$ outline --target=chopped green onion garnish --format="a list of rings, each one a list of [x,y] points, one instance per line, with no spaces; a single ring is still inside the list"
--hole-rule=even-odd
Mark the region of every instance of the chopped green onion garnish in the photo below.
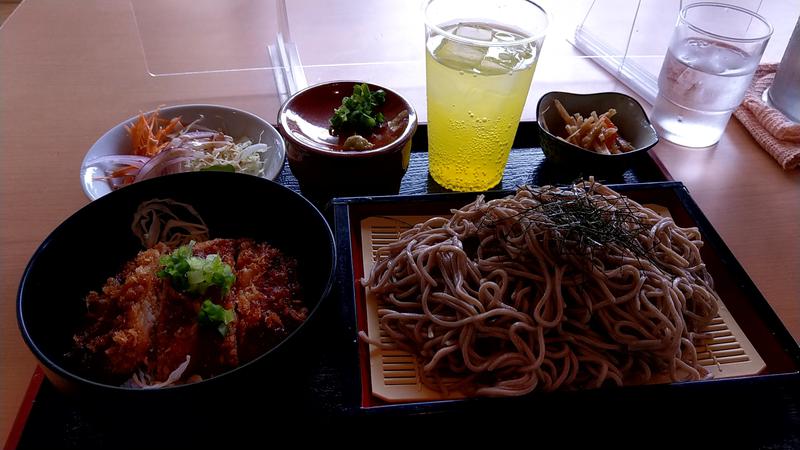
[[[162,278],[169,278],[173,287],[179,291],[203,295],[210,286],[219,286],[223,295],[227,294],[235,279],[230,266],[224,263],[217,254],[208,255],[204,258],[193,256],[194,241],[188,245],[182,246],[169,255],[161,257],[160,261],[163,268],[157,275]]]
[[[353,87],[353,95],[342,98],[342,103],[340,107],[335,109],[333,115],[330,119],[330,123],[333,130],[339,134],[347,132],[355,132],[363,134],[368,134],[376,127],[385,121],[383,113],[375,112],[376,108],[385,102],[385,92],[381,90],[370,92],[368,85],[364,83]]]
[[[218,331],[223,337],[226,336],[229,330],[228,324],[233,321],[235,317],[232,309],[224,309],[221,305],[214,304],[211,300],[207,299],[202,303],[198,318],[198,322],[203,325],[212,326],[216,326]]]

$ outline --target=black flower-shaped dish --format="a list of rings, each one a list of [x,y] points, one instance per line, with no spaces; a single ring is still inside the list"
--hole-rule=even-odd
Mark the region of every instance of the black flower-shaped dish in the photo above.
[[[658,136],[640,103],[630,96],[615,92],[587,94],[578,94],[554,91],[543,95],[537,105],[537,121],[541,130],[540,135],[541,146],[547,158],[557,164],[595,168],[599,170],[624,169],[628,167],[658,143]],[[565,121],[558,112],[554,102],[557,98],[570,114],[579,113],[586,118],[594,111],[601,114],[613,108],[617,111],[612,121],[618,128],[618,134],[634,147],[632,151],[615,154],[603,154],[582,148],[558,137],[564,135]]]

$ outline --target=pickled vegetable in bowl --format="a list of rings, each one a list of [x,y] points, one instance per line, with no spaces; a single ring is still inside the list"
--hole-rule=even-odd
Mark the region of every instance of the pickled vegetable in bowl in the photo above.
[[[400,182],[409,165],[412,137],[417,127],[417,116],[411,104],[398,93],[389,88],[359,81],[336,81],[312,86],[296,93],[285,102],[279,111],[277,120],[279,128],[286,141],[289,166],[297,179],[303,193],[320,201],[339,196],[393,194],[399,191]]]
[[[366,150],[387,144],[396,139],[405,127],[409,119],[408,110],[402,110],[393,118],[388,121],[380,110],[386,101],[386,92],[382,89],[371,92],[367,83],[354,85],[352,95],[343,97],[341,106],[335,109],[330,119],[330,131],[332,135],[339,136],[339,140],[345,139],[340,145],[342,150]]]
[[[591,173],[602,170],[624,170],[639,158],[645,157],[646,153],[658,143],[658,136],[640,103],[630,96],[616,92],[581,94],[554,91],[547,93],[541,97],[537,105],[537,122],[540,128],[540,144],[547,159],[557,164],[591,169]]]
[[[372,87],[366,83],[338,83],[342,85],[327,93],[327,98],[321,99],[313,105],[307,104],[300,105],[297,109],[287,112],[288,123],[294,137],[322,149],[333,151],[359,151],[379,149],[390,144],[401,137],[411,119],[409,109],[401,106],[391,94],[387,102],[387,92],[384,88]]]

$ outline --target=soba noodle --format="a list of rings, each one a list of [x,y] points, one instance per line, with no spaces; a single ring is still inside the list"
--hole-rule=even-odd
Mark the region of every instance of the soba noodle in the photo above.
[[[208,227],[193,206],[170,199],[153,199],[140,204],[135,213],[131,226],[134,235],[138,237],[145,248],[151,248],[159,242],[164,243],[171,247],[187,244],[191,241],[204,241],[209,239]]]
[[[533,391],[645,383],[662,373],[674,381],[701,379],[709,374],[698,362],[694,341],[703,337],[697,332],[716,316],[719,300],[699,252],[702,241],[697,228],[685,228],[598,183],[588,181],[569,188],[520,188],[513,197],[487,201],[481,196],[474,202],[454,212],[452,218],[433,218],[402,234],[398,241],[381,249],[371,274],[361,282],[385,304],[379,311],[380,326],[394,342],[387,347],[404,349],[419,358],[422,382],[436,390],[454,389],[480,396],[519,396]],[[387,346],[362,334],[362,338],[376,345]]]

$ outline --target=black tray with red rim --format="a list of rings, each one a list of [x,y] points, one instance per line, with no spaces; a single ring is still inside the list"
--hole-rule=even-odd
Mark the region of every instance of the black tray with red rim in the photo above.
[[[234,389],[224,398],[198,399],[190,404],[171,404],[149,409],[74,398],[61,394],[36,370],[6,448],[124,448],[205,447],[268,446],[278,434],[296,429],[315,431],[315,422],[340,425],[339,439],[348,440],[365,430],[406,433],[405,425],[431,430],[454,429],[466,437],[473,431],[503,428],[526,427],[532,435],[556,437],[561,444],[589,440],[595,444],[624,442],[634,436],[633,430],[645,431],[662,446],[674,440],[692,447],[702,442],[718,444],[732,439],[740,447],[800,448],[800,349],[680,183],[669,182],[659,162],[651,157],[643,158],[626,170],[596,174],[554,165],[545,159],[539,146],[537,124],[522,122],[501,183],[488,195],[502,195],[519,185],[566,184],[589,175],[625,193],[674,207],[679,216],[700,226],[726,285],[724,289],[737,292],[737,300],[728,307],[767,363],[767,372],[760,376],[716,381],[575,392],[556,392],[515,399],[482,399],[386,406],[369,398],[357,336],[358,323],[355,280],[352,225],[359,217],[379,211],[437,211],[474,200],[474,194],[449,194],[428,177],[426,127],[421,125],[416,133],[410,165],[398,196],[339,199],[319,204],[335,231],[340,258],[337,263],[338,289],[326,300],[309,335],[305,353],[291,357],[280,373],[262,373],[264,377]],[[298,183],[286,165],[277,181],[299,192]],[[683,438],[693,430],[700,433],[692,441]],[[500,433],[501,440],[513,439],[516,433]],[[714,404],[713,410],[698,409],[695,405]],[[593,430],[614,430],[607,434],[588,434]],[[294,435],[297,443],[306,441],[304,435]],[[722,427],[726,434],[715,434]]]

